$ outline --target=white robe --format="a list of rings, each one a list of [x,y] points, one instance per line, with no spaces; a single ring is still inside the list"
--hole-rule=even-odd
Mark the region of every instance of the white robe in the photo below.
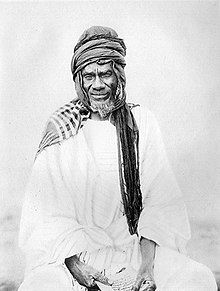
[[[73,290],[80,289],[80,285],[74,281],[64,264],[64,259],[78,253],[83,261],[110,276],[122,268],[130,265],[137,270],[140,264],[139,238],[142,236],[154,241],[158,244],[155,261],[154,274],[158,290],[200,290],[195,282],[200,281],[204,274],[193,283],[197,289],[181,289],[179,284],[186,286],[186,281],[192,281],[191,275],[183,276],[182,281],[176,279],[175,271],[183,269],[188,264],[187,270],[191,274],[195,272],[202,274],[199,270],[205,268],[177,252],[184,252],[185,245],[190,236],[190,230],[185,206],[176,182],[167,160],[159,128],[153,114],[136,106],[133,110],[139,128],[140,136],[140,177],[144,208],[140,217],[138,229],[138,236],[129,234],[125,215],[123,215],[123,207],[119,185],[117,154],[116,128],[108,121],[100,121],[88,120],[78,134],[61,143],[46,148],[36,159],[26,193],[22,215],[20,233],[20,245],[26,254],[27,261],[26,278],[20,290]],[[213,280],[211,272],[207,269],[205,278]],[[210,289],[210,282],[204,290],[216,290],[215,285]],[[41,289],[36,288],[38,281],[41,281]],[[53,282],[50,286],[50,277]]]

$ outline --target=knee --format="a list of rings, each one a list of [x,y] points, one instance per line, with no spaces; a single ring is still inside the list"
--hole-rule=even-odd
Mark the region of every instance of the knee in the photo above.
[[[202,290],[217,291],[217,286],[215,278],[213,274],[210,269],[206,266],[202,264],[198,263],[194,264],[193,263],[191,275],[189,280],[194,286],[194,284],[198,285],[199,289],[197,290]]]
[[[59,266],[55,267],[53,267],[39,268],[39,270],[33,271],[30,275],[26,277],[24,281],[21,285],[19,289],[19,291],[38,291],[39,289],[43,291],[47,291],[51,290],[55,291],[66,290],[72,290],[72,283],[68,275],[64,269]]]

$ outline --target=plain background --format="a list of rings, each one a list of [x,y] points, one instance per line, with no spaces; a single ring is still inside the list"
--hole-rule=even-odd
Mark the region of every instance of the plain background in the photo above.
[[[23,259],[17,247],[17,237],[20,213],[26,183],[30,174],[34,156],[47,118],[57,108],[72,99],[75,95],[70,68],[70,63],[74,46],[84,30],[94,24],[113,27],[124,40],[127,47],[126,68],[128,101],[143,104],[154,112],[161,128],[169,159],[186,202],[192,226],[193,235],[188,247],[189,252],[193,258],[208,265],[215,272],[220,271],[218,259],[220,255],[220,184],[219,180],[220,168],[219,132],[220,86],[219,78],[220,74],[220,18],[220,9],[218,1],[153,1],[74,1],[70,2],[0,2],[0,34],[1,42],[0,91],[1,95],[0,120],[0,220],[0,280],[17,280],[22,277],[23,267]]]

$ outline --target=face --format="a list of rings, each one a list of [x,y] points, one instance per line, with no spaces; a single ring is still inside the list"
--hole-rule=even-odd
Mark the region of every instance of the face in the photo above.
[[[101,117],[106,117],[114,106],[114,102],[115,94],[117,86],[117,78],[112,67],[111,63],[100,64],[96,63],[93,63],[86,66],[82,71],[83,87],[88,95],[91,105],[92,110],[99,113]]]

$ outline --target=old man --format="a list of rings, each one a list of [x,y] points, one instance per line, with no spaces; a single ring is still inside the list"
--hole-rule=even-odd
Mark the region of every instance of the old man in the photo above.
[[[215,291],[216,286],[212,273],[207,267],[195,262],[184,255],[185,244],[190,237],[189,225],[184,203],[168,162],[157,123],[153,115],[147,110],[138,105],[126,103],[125,85],[126,81],[124,72],[126,48],[124,42],[113,29],[104,27],[91,27],[82,34],[75,48],[71,66],[77,98],[60,108],[50,117],[37,153],[33,169],[25,198],[21,221],[20,244],[26,254],[26,272],[24,281],[19,290],[23,291],[46,290],[124,290],[174,290]]]

